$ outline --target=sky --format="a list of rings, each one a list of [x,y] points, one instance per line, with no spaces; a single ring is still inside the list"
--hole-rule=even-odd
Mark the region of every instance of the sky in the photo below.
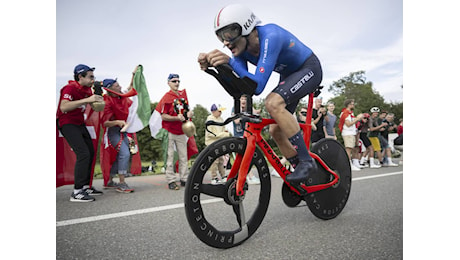
[[[208,109],[215,103],[228,108],[223,113],[224,118],[230,116],[233,100],[223,89],[214,78],[199,69],[197,58],[199,53],[218,49],[231,54],[218,40],[213,31],[214,17],[221,8],[232,3],[241,3],[249,7],[264,23],[275,23],[290,31],[314,51],[321,61],[323,70],[323,102],[334,96],[326,90],[331,84],[352,72],[364,70],[367,80],[373,82],[374,89],[380,93],[387,102],[403,102],[403,94],[403,8],[402,0],[369,1],[365,0],[337,1],[315,1],[307,0],[286,2],[282,1],[223,1],[207,0],[199,1],[101,0],[95,1],[84,0],[80,1],[56,1],[56,107],[59,97],[59,90],[71,79],[75,65],[82,63],[96,68],[95,72],[96,80],[102,80],[106,78],[117,78],[123,88],[127,88],[131,78],[131,73],[137,64],[142,64],[151,102],[158,102],[169,89],[166,78],[171,73],[179,73],[181,81],[181,89],[186,88],[191,107],[199,104]],[[273,73],[265,89],[255,100],[266,97],[277,84],[279,77],[277,73]]]

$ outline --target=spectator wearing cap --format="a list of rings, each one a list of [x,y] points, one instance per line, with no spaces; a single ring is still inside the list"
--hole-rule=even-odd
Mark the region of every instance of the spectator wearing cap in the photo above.
[[[379,124],[378,120],[378,116],[381,110],[377,107],[372,107],[370,110],[370,117],[368,121],[369,131],[369,136],[368,134],[369,140],[370,140],[374,150],[377,154],[378,161],[380,162],[383,160],[383,156],[381,152],[381,148],[379,138],[379,136],[381,129],[387,125],[386,123]],[[373,155],[375,154],[369,154],[370,158],[375,156]]]
[[[374,150],[371,142],[369,139],[368,135],[369,131],[369,127],[368,122],[371,114],[365,113],[364,112],[362,120],[359,121],[356,125],[359,132],[359,137],[366,149],[360,160],[360,165],[364,166],[366,163],[366,158],[368,158],[370,168],[379,168],[382,167],[378,164],[376,164],[373,156],[374,154]]]
[[[229,136],[227,129],[223,126],[210,125],[207,129],[211,132],[205,131],[205,145],[208,146],[214,142],[225,137]],[[217,176],[217,172],[218,170],[222,181],[226,181],[226,174],[224,166],[224,156],[221,156],[214,161],[210,168],[211,172],[212,184],[216,184],[220,182]],[[206,121],[213,121],[221,123],[224,122],[222,116],[222,111],[226,109],[219,105],[213,104],[211,107],[211,114],[207,117]]]
[[[102,101],[103,97],[99,95],[93,95],[91,88],[95,81],[94,72],[95,68],[82,64],[78,64],[74,69],[74,80],[70,80],[67,85],[61,89],[57,112],[57,125],[60,131],[76,155],[76,161],[74,169],[74,190],[70,197],[70,201],[75,202],[89,202],[95,200],[94,195],[101,195],[103,193],[90,186],[91,175],[91,171],[95,153],[92,140],[85,124],[84,113],[87,105],[97,101]]]
[[[187,170],[187,138],[182,129],[182,123],[193,115],[192,111],[188,110],[189,105],[186,90],[179,90],[180,79],[178,74],[170,73],[167,79],[167,83],[170,89],[161,99],[157,106],[161,115],[162,123],[162,128],[168,131],[168,144],[166,168],[166,179],[168,183],[168,188],[172,190],[180,190],[179,186],[175,182],[176,178],[173,169],[173,164],[175,145],[179,158],[179,165],[178,169],[180,177],[181,186],[185,186],[188,175]]]
[[[129,163],[131,155],[129,147],[130,142],[133,140],[131,134],[121,131],[123,127],[127,126],[127,120],[132,100],[128,97],[137,93],[133,88],[134,73],[137,69],[137,65],[134,70],[128,90],[132,93],[131,95],[123,95],[122,86],[118,83],[117,79],[103,79],[103,87],[107,90],[108,94],[104,96],[105,106],[101,122],[102,122],[104,128],[104,136],[108,136],[108,141],[107,146],[111,146],[115,154],[113,154],[114,158],[110,160],[113,161],[110,170],[110,177],[108,182],[103,188],[114,188],[121,193],[130,193],[134,191],[125,181],[125,178],[128,173]],[[113,179],[118,173],[119,183],[114,182]]]

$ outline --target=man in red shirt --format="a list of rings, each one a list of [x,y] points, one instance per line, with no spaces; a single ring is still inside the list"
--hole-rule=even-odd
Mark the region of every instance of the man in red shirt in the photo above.
[[[175,175],[173,170],[174,148],[174,144],[178,153],[179,161],[179,171],[181,186],[184,186],[187,179],[187,138],[182,129],[182,125],[184,121],[192,116],[192,111],[189,110],[188,100],[187,95],[185,90],[179,90],[179,84],[180,82],[178,74],[170,74],[168,77],[168,84],[171,90],[165,94],[157,105],[157,111],[161,114],[162,122],[162,127],[168,131],[168,149],[166,173],[166,181],[167,179],[169,189],[174,190],[180,190],[175,181]]]
[[[95,67],[91,68],[86,65],[80,64],[74,68],[74,80],[70,80],[67,85],[62,88],[57,112],[57,119],[58,127],[62,134],[69,144],[76,155],[76,161],[74,171],[74,191],[71,195],[70,201],[77,202],[87,202],[96,200],[92,195],[100,195],[103,193],[97,190],[93,187],[90,187],[91,169],[95,153],[91,137],[85,125],[84,116],[86,105],[98,101],[102,101],[103,97],[99,95],[92,95],[91,87],[94,83],[94,73]]]

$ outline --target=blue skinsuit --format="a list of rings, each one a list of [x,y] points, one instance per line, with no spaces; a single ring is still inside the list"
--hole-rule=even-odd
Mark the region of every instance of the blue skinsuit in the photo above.
[[[247,51],[238,57],[232,57],[228,63],[240,77],[246,76],[253,80],[257,83],[256,95],[262,93],[268,81],[272,71],[278,72],[282,80],[300,69],[309,57],[313,54],[312,50],[300,41],[291,33],[277,25],[273,24],[269,24],[262,26],[257,26],[260,45],[260,52],[259,57],[252,56]],[[257,67],[254,75],[249,72],[247,62],[249,62]]]

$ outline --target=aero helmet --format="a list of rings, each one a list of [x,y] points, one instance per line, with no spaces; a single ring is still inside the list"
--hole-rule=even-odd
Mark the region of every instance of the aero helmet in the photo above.
[[[378,112],[376,113],[380,112],[380,109],[377,107],[372,107],[370,110],[371,113]]]
[[[230,42],[241,36],[245,36],[249,35],[252,30],[261,22],[254,14],[250,9],[242,5],[238,4],[233,4],[225,7],[220,10],[216,16],[214,22],[214,30],[220,41],[224,41],[225,40]]]

